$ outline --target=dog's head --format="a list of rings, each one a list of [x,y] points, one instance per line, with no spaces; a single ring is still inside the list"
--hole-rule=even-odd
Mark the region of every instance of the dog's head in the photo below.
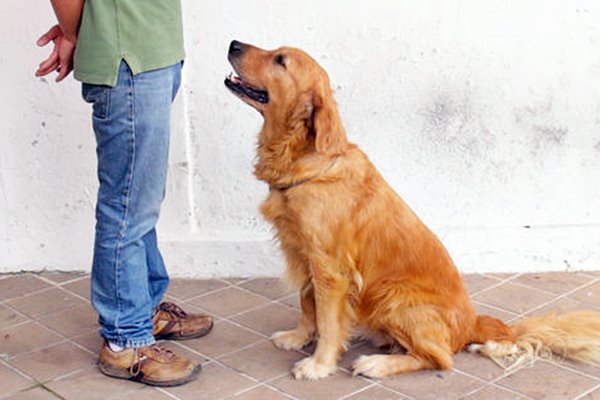
[[[236,41],[232,41],[229,48],[228,59],[237,75],[232,74],[225,79],[225,85],[242,100],[257,110],[264,116],[265,120],[286,127],[282,131],[302,123],[309,135],[313,135],[317,151],[330,154],[339,153],[346,140],[333,97],[328,76],[315,60],[300,49],[285,47],[269,51]]]

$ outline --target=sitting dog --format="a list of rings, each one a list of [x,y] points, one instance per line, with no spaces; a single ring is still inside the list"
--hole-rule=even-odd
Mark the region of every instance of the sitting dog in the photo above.
[[[340,355],[352,334],[359,329],[365,331],[381,345],[401,345],[407,353],[361,356],[353,364],[353,373],[379,378],[422,369],[447,369],[452,367],[452,356],[468,344],[475,344],[475,349],[493,358],[532,357],[551,352],[577,360],[595,362],[600,360],[600,313],[587,311],[525,319],[510,326],[493,317],[475,314],[464,284],[450,256],[439,240],[385,181],[365,155],[356,145],[349,143],[334,100],[327,73],[308,55],[301,50],[285,47],[269,51],[233,40],[229,48],[228,58],[238,76],[231,75],[224,81],[227,88],[263,115],[264,123],[259,135],[255,176],[269,185],[270,193],[260,208],[264,217],[273,224],[287,260],[287,280],[300,291],[302,313],[297,329],[274,333],[271,339],[278,348],[297,350],[317,339],[315,354],[298,362],[292,370],[297,379],[320,379],[334,372]]]

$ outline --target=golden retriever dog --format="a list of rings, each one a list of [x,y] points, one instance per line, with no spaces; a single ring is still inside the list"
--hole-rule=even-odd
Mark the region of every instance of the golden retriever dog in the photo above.
[[[440,241],[386,182],[364,153],[348,140],[336,106],[327,73],[308,55],[299,49],[284,47],[271,51],[234,41],[230,45],[228,58],[236,74],[226,78],[225,85],[237,96],[262,114],[264,121],[258,140],[255,176],[269,185],[270,193],[260,208],[264,217],[273,224],[287,261],[287,280],[300,291],[302,313],[296,329],[274,333],[271,339],[278,348],[297,350],[315,340],[317,345],[313,355],[298,362],[292,370],[297,379],[320,379],[335,372],[338,359],[353,334],[365,331],[378,345],[400,345],[406,353],[360,356],[353,364],[353,373],[378,378],[424,369],[447,369],[452,367],[452,355],[471,343],[475,350],[498,360],[554,354],[587,362],[600,362],[600,313],[587,311],[525,319],[510,326],[491,316],[476,315],[461,277],[450,256]]]

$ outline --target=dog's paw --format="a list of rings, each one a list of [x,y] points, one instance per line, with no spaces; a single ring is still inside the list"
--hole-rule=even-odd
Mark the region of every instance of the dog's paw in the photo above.
[[[356,359],[353,364],[352,370],[354,376],[360,375],[372,378],[383,378],[389,376],[390,374],[386,357],[390,357],[386,355],[377,355],[365,356],[363,355]]]
[[[286,350],[300,350],[306,345],[310,343],[311,337],[305,334],[301,334],[296,330],[290,330],[288,331],[283,331],[275,332],[270,338],[276,347]]]
[[[314,357],[307,357],[302,360],[296,363],[292,371],[295,379],[302,380],[300,379],[309,380],[317,380],[328,376],[336,372],[338,366],[334,365],[322,364],[318,363]]]

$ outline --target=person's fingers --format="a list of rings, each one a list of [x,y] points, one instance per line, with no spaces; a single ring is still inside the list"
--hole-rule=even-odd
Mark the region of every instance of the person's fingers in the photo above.
[[[57,60],[57,62],[48,66],[43,70],[40,69],[36,71],[35,75],[38,77],[44,76],[47,75],[52,72],[59,69],[60,64]]]
[[[41,77],[49,74],[60,69],[60,63],[56,62],[56,63],[49,66],[48,67],[48,68],[44,70],[40,70],[36,72],[36,76]]]
[[[56,78],[56,82],[59,82],[66,78],[72,70],[72,66],[69,64],[67,65],[61,65],[59,69],[59,73],[57,77]]]
[[[51,64],[55,62],[59,59],[59,55],[57,49],[55,48],[51,54],[44,60],[39,64],[39,69],[44,69],[45,66]]]
[[[62,34],[62,32],[59,26],[55,25],[47,32],[40,37],[36,42],[37,45],[41,47],[46,45],[51,41],[55,40],[56,38]]]
[[[52,68],[56,65],[59,64],[59,56],[57,51],[56,50],[52,52],[52,53],[48,58],[41,63],[40,64],[37,71],[36,72],[36,76],[37,76],[45,75],[51,72],[56,68]]]

